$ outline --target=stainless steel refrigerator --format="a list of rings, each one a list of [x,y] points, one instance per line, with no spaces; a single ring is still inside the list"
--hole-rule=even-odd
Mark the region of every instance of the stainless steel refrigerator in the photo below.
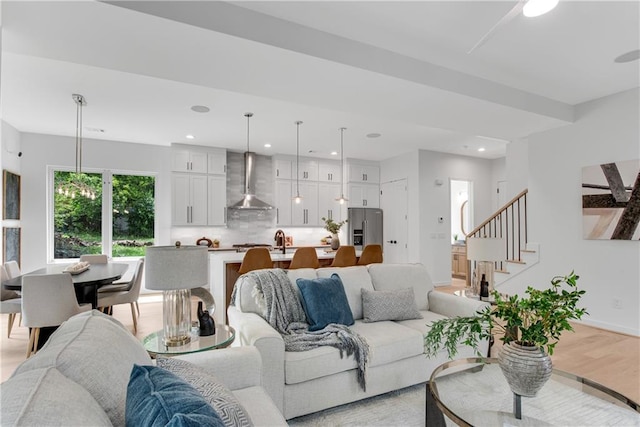
[[[356,250],[362,250],[366,244],[383,244],[383,214],[381,209],[373,208],[348,208],[348,231],[349,245],[355,246]]]

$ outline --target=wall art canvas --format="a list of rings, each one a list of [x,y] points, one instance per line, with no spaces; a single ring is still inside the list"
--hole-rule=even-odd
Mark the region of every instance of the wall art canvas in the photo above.
[[[582,174],[583,236],[586,239],[617,240],[640,240],[640,159],[583,167]]]
[[[10,261],[16,261],[20,266],[21,260],[21,229],[16,227],[3,227],[3,263]]]
[[[3,219],[20,219],[20,207],[21,203],[20,182],[20,175],[15,174],[4,169],[3,174]]]

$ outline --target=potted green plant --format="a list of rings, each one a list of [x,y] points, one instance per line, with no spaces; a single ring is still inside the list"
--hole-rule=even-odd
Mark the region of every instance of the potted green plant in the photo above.
[[[340,243],[338,235],[341,227],[349,221],[347,220],[336,222],[333,219],[329,218],[322,217],[321,219],[325,222],[324,228],[331,233],[331,248],[335,250],[340,246]]]
[[[551,288],[539,290],[529,286],[526,291],[527,297],[521,298],[517,295],[504,297],[494,290],[495,304],[487,307],[474,316],[450,318],[433,322],[424,339],[425,353],[428,357],[434,356],[442,348],[446,349],[451,359],[457,354],[457,344],[461,342],[474,348],[477,354],[481,356],[478,349],[479,340],[489,339],[495,330],[501,331],[504,344],[498,358],[503,372],[513,392],[522,396],[534,396],[544,384],[551,374],[551,357],[562,332],[573,330],[569,320],[579,320],[587,313],[586,309],[578,307],[578,303],[585,291],[577,289],[578,276],[572,271],[568,276],[557,276],[551,279]],[[525,370],[531,368],[530,373]]]

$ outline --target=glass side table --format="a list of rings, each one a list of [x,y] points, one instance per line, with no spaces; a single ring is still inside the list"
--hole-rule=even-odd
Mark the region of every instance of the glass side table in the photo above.
[[[196,333],[191,333],[191,341],[183,346],[171,347],[165,346],[163,342],[163,331],[159,330],[143,338],[142,343],[146,351],[153,357],[157,355],[175,355],[191,353],[227,347],[235,340],[235,329],[227,325],[216,325],[216,334],[209,336],[200,336]]]
[[[606,387],[586,379],[555,369],[551,377],[535,397],[523,397],[516,399],[510,389],[496,359],[468,358],[447,362],[435,369],[427,386],[427,392],[432,396],[437,406],[445,416],[461,426],[607,426],[640,425],[640,406],[628,398]],[[515,417],[519,411],[520,418]]]

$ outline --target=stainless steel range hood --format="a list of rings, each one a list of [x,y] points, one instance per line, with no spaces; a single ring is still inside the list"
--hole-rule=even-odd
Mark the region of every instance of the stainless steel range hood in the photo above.
[[[251,152],[244,152],[245,178],[244,198],[227,208],[232,209],[255,210],[268,210],[273,209],[273,207],[255,196],[255,184],[256,180],[255,167],[255,153]]]

